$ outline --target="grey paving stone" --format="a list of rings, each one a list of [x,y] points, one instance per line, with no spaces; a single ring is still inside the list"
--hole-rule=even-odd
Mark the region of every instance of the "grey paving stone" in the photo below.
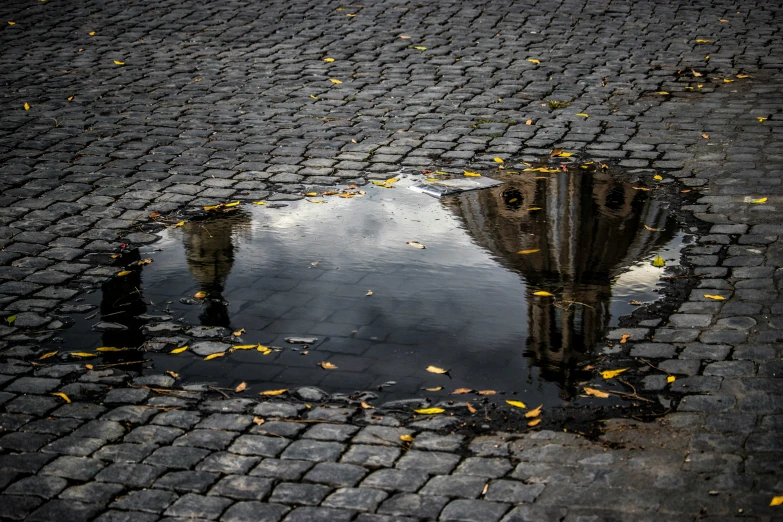
[[[154,522],[158,520],[158,516],[154,514],[138,512],[139,511],[124,511],[110,510],[103,513],[94,521],[99,522]]]
[[[181,497],[164,512],[164,515],[169,516],[195,519],[216,520],[227,507],[232,504],[231,500],[218,497],[214,497],[202,496],[194,494],[188,494]]]
[[[306,460],[317,462],[336,461],[342,453],[345,447],[342,443],[302,440],[298,440],[290,444],[281,455],[281,459]]]
[[[164,447],[158,449],[145,459],[143,463],[149,465],[175,469],[189,469],[193,467],[205,457],[209,455],[209,451],[204,449],[185,447]]]
[[[196,428],[203,429],[238,431],[242,431],[252,424],[252,416],[236,414],[227,414],[213,414],[206,418],[196,425]]]
[[[418,493],[422,495],[434,495],[446,497],[451,497],[471,499],[478,498],[487,482],[484,478],[465,475],[450,475],[446,476],[436,476],[430,479],[424,487]]]
[[[399,428],[379,426],[366,426],[353,438],[352,442],[356,444],[367,444],[399,446],[400,436],[405,435],[413,435],[414,431],[404,428]]]
[[[442,452],[425,452],[412,450],[408,452],[397,462],[396,467],[402,470],[422,471],[431,474],[447,474],[451,472],[460,461],[460,456]]]
[[[353,517],[356,512],[347,510],[323,507],[301,507],[293,510],[285,517],[284,522],[308,522],[317,520],[321,521],[336,522],[349,522]]]
[[[460,474],[488,478],[499,478],[505,476],[513,467],[507,459],[501,458],[489,458],[471,457],[464,460],[457,468],[454,472],[455,476]]]
[[[223,478],[210,490],[209,495],[225,497],[243,500],[263,500],[268,496],[272,488],[273,480],[265,478],[235,475],[231,475]]]
[[[154,451],[158,447],[153,444],[131,444],[127,443],[125,444],[107,445],[98,450],[93,456],[98,459],[107,461],[122,462],[140,462]]]
[[[454,500],[444,508],[439,520],[472,522],[485,521],[498,521],[509,508],[507,504],[498,503],[481,500]]]
[[[2,502],[0,502],[0,517],[10,520],[23,520],[30,513],[44,502],[42,499],[30,496],[23,496],[3,495]]]
[[[269,501],[274,503],[298,505],[319,505],[332,489],[326,486],[313,484],[303,484],[282,482],[276,486]]]
[[[42,474],[51,475],[76,480],[86,481],[93,477],[105,467],[104,463],[97,459],[68,456],[61,456],[44,467],[41,471]]]
[[[262,459],[259,457],[250,457],[242,456],[226,452],[218,452],[207,456],[202,462],[197,465],[196,469],[200,471],[209,472],[214,472],[228,474],[247,474],[253,466],[254,466]]]
[[[69,500],[62,500],[56,499],[48,502],[40,507],[28,516],[25,520],[40,522],[49,522],[55,520],[66,520],[76,522],[88,521],[97,515],[102,510],[101,506],[94,504],[90,504]]]
[[[244,455],[254,456],[273,457],[277,456],[287,447],[292,447],[303,440],[295,442],[289,446],[290,440],[278,437],[271,437],[255,435],[242,435],[234,441],[228,449],[229,452]],[[288,458],[284,456],[281,458]]]
[[[526,484],[522,482],[507,480],[497,480],[490,483],[490,486],[484,498],[490,501],[504,502],[513,504],[528,503],[533,503],[541,492],[544,490],[544,484]]]
[[[355,426],[347,425],[320,423],[313,426],[304,433],[302,434],[302,438],[329,441],[336,441],[341,442],[350,438],[359,428]]]
[[[177,499],[177,495],[170,491],[150,489],[150,490],[133,491],[113,502],[109,507],[114,509],[140,511],[150,513],[160,513],[170,505]]]
[[[120,495],[124,489],[124,485],[98,482],[90,482],[85,484],[73,486],[66,489],[60,493],[59,498],[67,500],[74,500],[89,503],[106,504]]]
[[[288,512],[290,508],[281,505],[257,502],[238,502],[229,508],[220,519],[223,522],[278,522]]]
[[[426,495],[420,495],[401,493],[391,497],[382,503],[378,510],[378,514],[386,514],[398,516],[409,516],[415,518],[436,519],[443,508],[448,502],[448,498]]]
[[[128,443],[151,444],[156,444],[161,445],[170,443],[185,433],[182,429],[162,426],[147,425],[138,427],[134,429],[124,437],[123,441]]]
[[[228,431],[195,429],[188,432],[174,441],[173,446],[185,446],[202,448],[212,450],[225,450],[238,435],[238,433]]]
[[[3,492],[8,495],[31,495],[38,496],[45,499],[49,499],[55,496],[67,486],[67,480],[58,477],[46,476],[31,476],[20,480],[12,484]]]
[[[95,476],[95,480],[103,482],[117,483],[133,487],[150,487],[157,477],[163,474],[166,470],[165,468],[152,466],[143,464],[125,463],[116,463],[108,466]]]
[[[179,471],[167,473],[154,482],[154,488],[168,489],[180,492],[205,493],[219,478],[218,473],[209,473],[201,471]]]
[[[383,491],[367,488],[343,488],[337,490],[324,500],[322,505],[327,507],[340,508],[361,511],[374,511],[380,503],[388,497],[387,493]]]
[[[320,483],[335,487],[350,487],[355,485],[366,475],[367,471],[360,466],[349,464],[344,464],[329,462],[317,463],[305,476],[303,480],[310,482]]]
[[[364,445],[358,444],[350,446],[348,450],[339,461],[343,463],[354,464],[370,468],[387,467],[391,467],[400,455],[401,449],[393,447]]]

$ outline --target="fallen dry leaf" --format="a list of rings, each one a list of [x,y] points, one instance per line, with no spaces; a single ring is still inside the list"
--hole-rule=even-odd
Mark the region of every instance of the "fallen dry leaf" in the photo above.
[[[221,352],[217,353],[211,354],[203,358],[206,361],[218,358],[225,356],[226,352]]]
[[[166,371],[165,373],[172,377],[172,378],[177,379],[179,376],[179,374],[173,371]]]
[[[117,277],[123,277],[128,275],[132,273],[132,271],[124,270],[116,274]]]
[[[514,407],[515,407],[523,409],[527,409],[527,408],[526,404],[520,401],[508,400],[506,400],[506,403]]]
[[[337,79],[330,79],[331,82],[335,84],[339,84],[343,83],[343,82]]]
[[[259,393],[259,395],[266,396],[276,396],[281,395],[287,392],[287,389],[278,389],[276,390],[267,390]]]
[[[654,228],[649,226],[645,224],[644,227],[646,230],[651,231],[661,231],[664,229],[660,228]]]
[[[589,114],[585,113],[577,113],[576,116],[584,117],[585,118],[589,118]]]
[[[408,241],[407,244],[416,248],[423,249],[427,248],[422,244],[416,241]]]
[[[423,390],[432,392],[439,391],[443,390],[443,386],[438,386],[440,387],[423,388]]]
[[[374,407],[370,405],[363,401],[362,400],[361,404],[360,404],[363,409],[374,409]]]
[[[30,109],[30,105],[28,103],[24,103],[24,107],[23,105],[25,111],[28,111]]]
[[[779,505],[783,505],[783,496],[777,496],[773,497],[770,503],[770,507],[779,506]]]
[[[536,296],[546,297],[550,297],[554,295],[554,294],[544,291],[537,291],[532,294]]]
[[[709,139],[709,135],[705,133],[703,133],[702,136],[705,139]]]
[[[114,64],[119,65],[125,65],[125,62],[122,61],[114,60]]]
[[[502,158],[496,157],[492,159],[494,160],[493,161],[500,164],[504,163],[504,160]]]
[[[463,171],[463,175],[467,177],[481,177],[481,174],[475,172],[469,171]]]
[[[236,387],[234,391],[237,393],[239,393],[246,390],[247,388],[247,384],[246,382],[242,382]]]
[[[416,413],[428,415],[443,413],[445,410],[442,408],[437,408],[433,407],[433,408],[418,409],[413,411]]]
[[[526,426],[533,427],[541,423],[541,419],[536,419],[529,421]]]
[[[172,350],[168,353],[173,354],[178,354],[186,351],[187,349],[188,351],[188,346],[186,345]]]
[[[562,153],[563,151],[563,150],[559,148],[554,148],[550,154],[550,157],[555,157]]]
[[[655,267],[664,267],[665,265],[665,260],[660,256],[656,256],[653,260],[651,264]]]
[[[404,434],[399,436],[399,439],[405,442],[411,442],[415,439],[410,435],[408,434]]]
[[[326,361],[316,364],[322,368],[322,369],[329,370],[337,369],[338,367],[332,363],[328,362],[329,361]]]
[[[522,250],[517,252],[517,254],[522,255],[526,255],[536,253],[540,251],[540,249],[530,249],[528,250]]]
[[[265,420],[263,418],[256,416],[253,419],[253,423],[260,426],[261,424],[262,426],[265,422]]]
[[[537,65],[541,63],[540,60],[536,59],[527,59],[527,61]]]
[[[717,300],[721,301],[726,299],[725,297],[718,295],[716,295],[704,294],[704,297],[708,299]]]
[[[626,333],[621,335],[620,344],[625,344],[631,337],[631,335]]]
[[[528,119],[525,123],[527,125],[531,125],[533,124],[533,120],[532,119]]]
[[[459,388],[452,392],[451,394],[463,394],[470,393],[474,390],[467,388]]]
[[[541,414],[542,408],[543,405],[540,405],[540,406],[536,408],[525,413],[525,417],[528,418],[533,418],[537,417]]]
[[[672,375],[671,375],[667,377],[667,383],[671,383],[675,381],[676,379],[676,377]]]
[[[613,378],[629,369],[625,368],[624,369],[610,370],[606,370],[601,372],[601,376],[605,379],[609,379]]]
[[[470,413],[473,414],[477,412],[476,408],[472,406],[469,402],[465,402],[466,406]]]
[[[53,356],[59,353],[57,352],[59,351],[52,351],[54,352],[49,352],[45,354],[44,354],[38,359],[41,360],[42,360]]]
[[[432,366],[428,366],[426,369],[427,372],[438,374],[448,374],[450,370],[446,370],[438,367]]]
[[[374,293],[370,290],[369,289],[365,295],[368,296],[374,295],[372,294]]]
[[[85,352],[69,352],[69,355],[76,357],[84,358],[95,357],[96,355],[91,353]]]
[[[481,390],[477,392],[478,395],[487,396],[494,395],[498,393],[494,390]]]
[[[335,59],[334,58],[326,57],[328,58],[325,58],[322,60],[328,63],[331,63],[335,61]]]
[[[158,212],[151,212],[148,216],[148,217],[153,219],[161,216],[162,215]]]
[[[756,199],[752,199],[751,202],[753,204],[762,204],[766,203],[768,198],[764,197],[762,198]]]
[[[100,347],[96,349],[96,351],[101,352],[119,352],[128,350],[126,348],[108,347]]]
[[[56,393],[52,393],[52,395],[59,397],[66,401],[66,403],[71,403],[71,399],[64,393],[60,392],[54,392]]]
[[[245,331],[245,329],[244,328],[240,328],[242,329],[233,332],[233,336],[238,337],[242,335]]]
[[[585,387],[584,392],[588,395],[600,398],[608,398],[611,396],[607,393],[596,389]]]

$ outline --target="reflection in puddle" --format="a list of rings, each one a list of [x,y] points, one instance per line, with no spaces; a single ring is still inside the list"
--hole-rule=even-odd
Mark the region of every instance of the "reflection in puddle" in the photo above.
[[[534,403],[557,404],[571,396],[604,331],[618,316],[632,312],[629,300],[653,301],[660,271],[649,266],[650,257],[660,253],[671,262],[677,261],[681,237],[661,201],[601,172],[558,172],[544,178],[509,176],[503,186],[438,200],[406,189],[406,179],[393,190],[370,187],[365,197],[350,199],[328,198],[323,206],[300,201],[283,208],[247,207],[224,217],[195,222],[167,231],[153,263],[128,278],[116,278],[104,286],[100,308],[104,320],[126,325],[128,331],[103,333],[103,339],[90,340],[89,325],[79,324],[65,333],[66,341],[113,346],[147,346],[157,371],[174,370],[187,382],[248,383],[252,391],[313,384],[333,393],[372,390],[391,380],[395,383],[377,392],[384,399],[445,395],[454,388],[491,389],[513,393]],[[209,362],[191,353],[168,355],[173,345],[199,342],[188,337],[187,325],[246,329],[239,342],[283,347],[279,352],[238,351]],[[287,336],[318,337],[318,343],[298,350],[284,342]],[[451,378],[426,373],[429,364],[450,369]],[[202,303],[186,304],[199,291],[208,295]],[[316,364],[329,360],[338,369],[326,372]],[[443,393],[424,393],[422,387],[445,386]],[[427,249],[411,248],[407,241],[420,241]],[[533,296],[540,289],[552,293],[554,297]]]

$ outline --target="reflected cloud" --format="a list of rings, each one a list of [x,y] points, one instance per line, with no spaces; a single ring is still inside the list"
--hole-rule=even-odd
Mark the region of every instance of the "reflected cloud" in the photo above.
[[[476,243],[492,253],[497,261],[520,275],[527,283],[528,335],[525,354],[539,369],[546,380],[559,383],[565,396],[573,395],[576,382],[589,375],[579,369],[593,356],[593,349],[609,325],[612,287],[616,279],[625,269],[670,240],[676,232],[676,224],[670,216],[665,203],[651,197],[650,192],[636,189],[631,184],[612,178],[607,172],[582,170],[554,173],[546,176],[513,178],[501,187],[461,194],[444,202],[462,219]],[[552,298],[533,296],[538,289],[557,294],[557,301],[554,305]],[[518,254],[525,250],[538,250],[529,254]]]

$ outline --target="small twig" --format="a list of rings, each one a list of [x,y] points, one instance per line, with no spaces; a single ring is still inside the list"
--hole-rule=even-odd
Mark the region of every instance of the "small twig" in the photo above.
[[[146,362],[152,362],[152,360],[150,359],[142,359],[144,360],[137,361],[121,362],[119,363],[107,364],[95,366],[96,369],[103,369],[117,366],[126,365],[138,364],[142,364]]]
[[[645,359],[641,357],[636,358],[647,364],[651,367],[668,375],[671,376],[671,373],[668,372],[654,365]]]
[[[614,394],[623,397],[625,397],[646,402],[653,403],[654,401],[641,397],[635,394],[633,394],[622,392],[607,390],[601,390],[607,393]]]
[[[207,386],[207,389],[215,391],[222,395],[225,399],[230,399],[230,397],[224,392],[218,388],[210,386]]]
[[[626,385],[630,387],[633,391],[634,396],[635,395],[638,395],[636,388],[628,382],[618,378],[617,380],[621,383]]]

